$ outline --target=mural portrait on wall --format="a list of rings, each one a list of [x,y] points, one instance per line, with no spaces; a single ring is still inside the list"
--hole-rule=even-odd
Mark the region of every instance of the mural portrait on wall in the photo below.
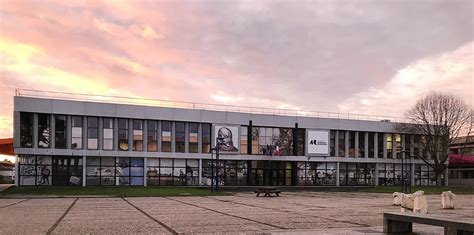
[[[220,147],[219,150],[224,152],[237,153],[239,152],[238,145],[239,141],[238,138],[239,136],[238,127],[234,126],[215,126],[215,134],[216,140]]]

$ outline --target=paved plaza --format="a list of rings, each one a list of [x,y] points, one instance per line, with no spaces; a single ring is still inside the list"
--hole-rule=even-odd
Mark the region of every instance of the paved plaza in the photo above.
[[[391,194],[327,192],[285,192],[279,197],[257,197],[252,193],[237,193],[231,196],[193,197],[158,197],[104,198],[99,197],[63,198],[34,198],[0,199],[0,234],[137,234],[141,233],[156,234],[226,233],[295,234],[376,234],[382,232],[382,212],[387,211],[400,211],[399,207],[391,205],[392,199]],[[441,210],[440,195],[427,195],[431,214],[442,215],[446,217],[474,220],[474,195],[457,195],[456,200],[457,210]],[[423,225],[414,225],[414,231],[426,234],[442,234],[444,229]]]

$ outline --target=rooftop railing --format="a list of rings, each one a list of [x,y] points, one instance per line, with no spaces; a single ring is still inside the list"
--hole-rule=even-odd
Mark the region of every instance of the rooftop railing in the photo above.
[[[260,114],[284,116],[303,117],[331,118],[338,119],[361,120],[372,121],[395,122],[402,122],[409,123],[408,119],[399,117],[358,114],[332,112],[312,111],[305,111],[289,109],[284,109],[257,107],[201,103],[195,102],[173,101],[168,100],[150,99],[138,97],[129,97],[86,94],[49,91],[25,89],[15,89],[15,96],[64,100],[79,101],[98,102],[116,104],[123,104],[138,105],[158,107],[176,108],[202,110],[236,112],[241,113]]]

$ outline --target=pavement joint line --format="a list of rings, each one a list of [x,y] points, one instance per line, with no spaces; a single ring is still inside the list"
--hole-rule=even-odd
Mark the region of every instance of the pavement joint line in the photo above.
[[[121,197],[123,200],[140,212],[160,225],[173,234],[179,234],[178,232],[164,223],[158,220],[147,213],[129,201],[127,200],[123,197]]]
[[[48,235],[52,234],[52,233],[56,228],[59,224],[65,217],[76,203],[79,199],[80,198],[76,198],[73,202],[67,209],[63,214],[53,225],[46,233]]]
[[[260,224],[268,226],[275,228],[285,230],[289,228],[282,227],[268,223],[255,220],[239,216],[230,214],[212,209],[205,207],[182,201],[166,197],[165,198],[169,200],[170,200],[184,204],[197,207],[203,209],[207,210],[220,214],[245,220]]]
[[[29,199],[23,199],[25,200],[21,200],[17,202],[15,202],[11,204],[3,206],[0,207],[0,209],[15,205],[25,201],[31,200]]]
[[[207,198],[220,201],[223,202],[227,202],[235,204],[243,205],[257,208],[264,209],[268,209],[281,212],[286,212],[300,215],[313,217],[314,218],[321,219],[325,219],[337,222],[341,222],[356,225],[366,227],[370,227],[370,225],[352,222],[351,221],[339,220],[331,218],[322,217],[314,215],[301,213],[288,210],[279,209],[275,208],[266,207],[255,205],[237,202],[225,200],[221,200],[216,198],[208,197],[206,195],[206,199]],[[288,202],[288,203],[298,205],[302,205],[300,204],[294,203]]]

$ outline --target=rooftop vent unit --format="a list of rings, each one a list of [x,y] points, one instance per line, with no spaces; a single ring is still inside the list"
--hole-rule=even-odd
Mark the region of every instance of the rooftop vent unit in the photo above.
[[[381,122],[390,122],[390,120],[388,119],[382,119]]]

